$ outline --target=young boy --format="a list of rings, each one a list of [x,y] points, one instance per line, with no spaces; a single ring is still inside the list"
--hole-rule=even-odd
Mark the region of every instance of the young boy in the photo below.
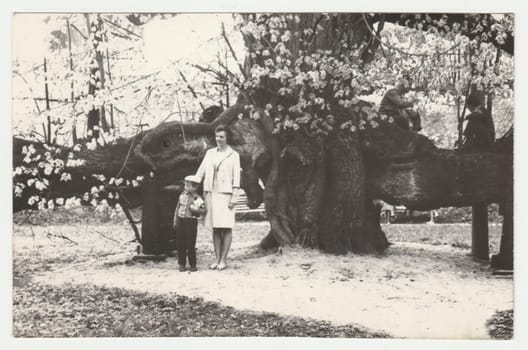
[[[206,211],[204,200],[196,193],[201,179],[194,175],[190,175],[185,178],[185,186],[184,190],[180,195],[175,211],[174,216],[173,226],[176,232],[176,240],[178,255],[179,272],[184,272],[186,269],[186,261],[187,257],[190,267],[190,271],[197,271],[196,264],[196,251],[195,247],[197,234],[197,219],[200,215],[204,215]]]

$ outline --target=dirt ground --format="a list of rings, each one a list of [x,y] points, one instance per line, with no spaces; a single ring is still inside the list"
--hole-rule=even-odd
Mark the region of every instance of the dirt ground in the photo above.
[[[207,268],[213,257],[210,233],[204,227],[200,226],[197,247],[199,272],[178,272],[176,258],[169,258],[163,262],[131,262],[136,244],[130,242],[130,230],[122,225],[89,226],[85,225],[37,226],[15,225],[13,242],[15,259],[21,254],[34,261],[46,257],[46,270],[33,276],[33,281],[58,286],[70,283],[74,285],[90,283],[100,286],[124,288],[135,291],[164,294],[172,292],[187,296],[198,297],[240,309],[271,312],[329,321],[337,325],[353,323],[400,338],[489,338],[485,323],[495,311],[513,308],[513,279],[493,277],[488,266],[471,260],[467,244],[453,238],[470,236],[470,225],[389,225],[384,228],[393,244],[382,256],[361,255],[331,256],[316,251],[296,248],[284,249],[281,254],[262,255],[257,248],[258,241],[268,232],[268,223],[239,223],[235,230],[228,269],[221,271],[212,271]],[[417,232],[438,231],[447,237],[452,230],[451,244],[444,237],[436,235],[418,238]],[[401,240],[408,230],[411,243]]]

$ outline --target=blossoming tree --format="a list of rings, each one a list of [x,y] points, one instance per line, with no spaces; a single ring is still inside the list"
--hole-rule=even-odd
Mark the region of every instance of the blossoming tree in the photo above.
[[[229,83],[239,89],[237,103],[227,109],[211,124],[164,123],[151,130],[92,151],[83,149],[77,154],[59,147],[48,150],[43,157],[35,150],[39,147],[17,139],[14,149],[15,164],[29,163],[38,164],[38,168],[16,168],[15,175],[55,176],[56,194],[71,179],[63,171],[79,157],[73,186],[62,192],[84,196],[84,200],[103,195],[119,196],[122,181],[131,184],[130,197],[143,177],[155,174],[166,186],[195,170],[206,148],[213,144],[212,131],[215,125],[227,123],[234,134],[234,147],[241,153],[244,186],[254,206],[262,199],[256,187],[259,179],[265,184],[264,200],[271,227],[270,233],[262,242],[263,247],[294,244],[319,248],[330,253],[363,252],[382,252],[389,244],[379,224],[379,209],[374,206],[373,198],[418,209],[465,205],[484,202],[510,203],[512,199],[512,154],[507,145],[494,153],[461,155],[449,150],[438,149],[428,137],[398,128],[389,116],[378,113],[376,107],[361,100],[361,96],[377,91],[381,84],[412,73],[416,79],[429,80],[433,91],[443,82],[445,70],[427,71],[428,63],[456,49],[487,48],[489,52],[513,54],[513,16],[470,15],[454,14],[444,15],[306,14],[247,14],[235,16],[247,50],[246,58],[237,56],[226,36],[224,38],[239,71],[226,73]],[[470,84],[495,91],[506,84],[507,74],[496,74],[501,67],[473,51],[476,62],[459,61],[450,73],[472,79],[453,83],[454,89],[463,90]],[[389,22],[413,28],[417,39],[426,41],[425,33],[434,37],[439,44],[419,46],[412,54],[402,54],[401,49],[389,47],[382,34],[384,26]],[[53,188],[46,176],[31,183],[15,181],[15,200],[20,197],[20,209],[27,204],[27,187]],[[54,152],[68,155],[60,162],[49,157]],[[142,16],[132,16],[128,19],[141,26]]]

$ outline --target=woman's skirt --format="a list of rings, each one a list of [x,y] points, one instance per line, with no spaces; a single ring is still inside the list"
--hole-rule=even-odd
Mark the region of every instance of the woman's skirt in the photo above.
[[[230,201],[232,195],[229,193],[219,193],[214,191],[212,192],[205,192],[205,200],[207,212],[205,216],[204,221],[205,226],[212,228],[233,228],[235,223],[235,209],[229,209],[228,205]]]

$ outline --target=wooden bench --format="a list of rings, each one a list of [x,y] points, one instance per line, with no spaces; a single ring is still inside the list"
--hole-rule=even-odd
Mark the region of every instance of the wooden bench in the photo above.
[[[260,212],[265,213],[265,208],[264,203],[261,203],[258,208],[253,209],[249,208],[246,204],[247,199],[246,194],[242,193],[238,196],[237,201],[235,207],[235,212],[244,214],[245,213],[249,213]]]
[[[237,217],[237,220],[242,219],[242,220],[246,219],[255,220],[261,220],[266,218],[266,215],[264,203],[261,203],[258,208],[253,209],[249,208],[246,204],[246,195],[242,193],[238,196],[237,201],[235,207],[235,213]]]

